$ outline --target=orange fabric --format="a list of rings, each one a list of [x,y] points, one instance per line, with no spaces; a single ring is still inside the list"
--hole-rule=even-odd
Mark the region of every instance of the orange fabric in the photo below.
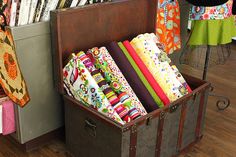
[[[160,42],[161,43],[162,43],[164,47],[164,51],[168,54],[170,54],[177,50],[181,48],[180,31],[180,13],[178,1],[176,0],[172,2],[171,2],[168,0],[159,0],[158,5],[157,13],[156,28],[156,35]]]
[[[7,96],[15,103],[21,106],[21,107],[25,106],[30,99],[26,85],[26,84],[20,70],[17,60],[16,56],[15,51],[14,43],[10,32],[0,30],[0,84],[4,91]]]

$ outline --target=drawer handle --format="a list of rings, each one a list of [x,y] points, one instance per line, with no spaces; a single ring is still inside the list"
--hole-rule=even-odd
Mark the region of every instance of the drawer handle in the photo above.
[[[85,126],[84,127],[86,131],[90,136],[95,137],[96,137],[96,123],[94,122],[90,119],[86,119],[85,122]]]

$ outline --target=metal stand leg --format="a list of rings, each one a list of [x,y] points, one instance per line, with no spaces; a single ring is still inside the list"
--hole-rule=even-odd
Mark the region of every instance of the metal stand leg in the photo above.
[[[205,80],[206,80],[208,69],[209,63],[209,59],[211,51],[209,44],[208,46],[207,44],[207,49],[206,54],[204,68],[203,75],[202,79]]]
[[[211,91],[212,92],[208,95],[213,96],[219,98],[216,103],[217,108],[220,110],[225,110],[228,106],[229,108],[230,103],[230,99],[224,96],[220,95],[219,95],[212,93],[214,88],[212,86]],[[206,53],[205,62],[204,68],[203,75],[202,79],[205,80],[206,80],[207,76],[208,68],[209,64],[209,60],[211,51],[211,49],[209,45],[207,45],[207,49]]]

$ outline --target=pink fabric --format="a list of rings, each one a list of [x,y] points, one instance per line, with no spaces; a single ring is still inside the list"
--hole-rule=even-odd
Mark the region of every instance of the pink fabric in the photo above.
[[[145,77],[148,81],[154,90],[156,94],[157,94],[164,104],[165,106],[169,104],[170,102],[170,101],[163,91],[162,89],[156,81],[153,76],[143,62],[137,54],[134,49],[129,42],[129,40],[128,42],[127,40],[123,42],[124,45],[128,51],[131,56],[134,60],[138,66],[140,70],[141,70]]]
[[[192,91],[189,85],[187,83],[187,87],[186,87],[189,93],[193,92]]]
[[[12,101],[10,100],[6,101],[5,100],[2,104],[2,123],[3,127],[2,131],[3,133],[1,134],[6,135],[10,134],[14,132],[15,132],[16,128],[15,130],[15,120],[14,109],[14,105]]]

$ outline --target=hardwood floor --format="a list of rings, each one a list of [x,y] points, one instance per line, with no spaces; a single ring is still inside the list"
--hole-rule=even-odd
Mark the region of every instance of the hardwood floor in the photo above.
[[[210,81],[215,88],[215,92],[229,97],[231,100],[231,106],[224,111],[218,111],[215,105],[216,98],[210,96],[209,98],[206,116],[206,125],[203,139],[197,144],[189,150],[186,154],[180,155],[180,157],[236,157],[236,45],[232,45],[232,52],[230,57],[224,65],[219,65],[211,67],[209,70],[208,80]],[[28,153],[23,152],[7,139],[0,135],[0,157],[69,157],[69,153],[67,151],[63,142],[57,139],[52,141],[43,147],[32,151]],[[191,75],[196,76],[200,78],[201,74],[201,71],[192,68],[188,66],[183,66],[182,71]]]
[[[212,66],[209,70],[208,77],[208,81],[211,82],[214,87],[214,92],[225,96],[229,97],[231,101],[231,106],[224,111],[218,111],[216,107],[215,103],[217,99],[214,97],[209,97],[207,110],[206,117],[206,124],[205,131],[203,139],[186,154],[180,157],[235,157],[236,155],[236,48],[235,44],[231,46],[231,55],[224,65],[220,65]],[[198,70],[191,68],[188,66],[182,66],[182,71],[191,75],[201,78],[202,73]]]

